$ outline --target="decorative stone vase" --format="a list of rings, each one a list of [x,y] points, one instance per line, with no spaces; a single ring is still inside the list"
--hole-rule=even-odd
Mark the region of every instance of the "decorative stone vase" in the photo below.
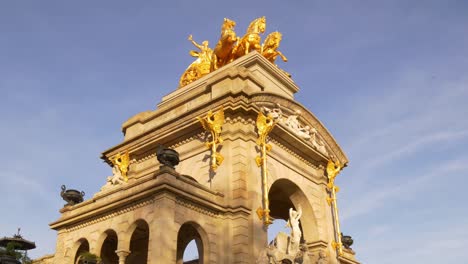
[[[179,153],[173,149],[165,148],[161,145],[159,145],[157,149],[157,159],[161,164],[169,167],[173,169],[174,169],[175,166],[179,164]]]
[[[65,185],[62,185],[61,187],[62,191],[61,192],[61,197],[68,203],[65,205],[74,205],[83,202],[83,198],[85,194],[83,191],[79,192],[78,190],[70,189],[67,190]]]
[[[351,236],[345,235],[342,234],[342,242],[343,246],[347,249],[351,249],[351,246],[353,243],[354,242]]]

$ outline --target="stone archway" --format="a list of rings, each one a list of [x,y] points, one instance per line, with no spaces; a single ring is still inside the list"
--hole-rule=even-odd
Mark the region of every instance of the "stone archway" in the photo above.
[[[310,242],[319,240],[317,221],[312,207],[310,202],[305,194],[295,183],[288,179],[281,178],[273,182],[269,190],[270,212],[271,217],[278,219],[282,219],[286,221],[289,219],[289,209],[293,207],[296,211],[300,205],[302,209],[302,215],[300,223],[300,227],[302,231],[302,239],[300,240]]]
[[[130,248],[130,253],[126,259],[126,264],[132,264],[134,263],[143,264],[147,263],[148,259],[149,232],[149,226],[146,221],[140,219],[135,222],[131,227],[131,236],[129,250]]]
[[[192,222],[187,222],[180,227],[177,238],[177,251],[176,256],[177,260],[176,264],[183,264],[183,256],[186,248],[189,243],[193,240],[195,240],[198,252],[198,261],[190,262],[191,263],[196,264],[194,263],[203,264],[208,263],[208,254],[209,250],[208,248],[209,244],[207,236],[205,232],[201,227],[201,226],[196,223]]]
[[[74,248],[76,248],[75,254],[74,261],[73,263],[77,263],[79,256],[84,253],[89,252],[90,248],[89,243],[86,238],[80,238],[75,244]]]
[[[106,237],[105,238],[102,244],[100,252],[100,256],[103,262],[103,263],[110,264],[118,264],[119,262],[119,258],[116,253],[118,243],[118,239],[117,234],[114,230],[110,229],[104,232]]]

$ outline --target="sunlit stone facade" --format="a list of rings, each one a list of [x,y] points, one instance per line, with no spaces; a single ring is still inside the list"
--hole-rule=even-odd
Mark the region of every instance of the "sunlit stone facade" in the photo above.
[[[255,51],[165,96],[154,111],[148,111],[135,115],[123,124],[124,141],[103,153],[103,158],[109,163],[118,154],[128,151],[130,156],[128,182],[104,188],[89,199],[76,205],[63,207],[61,218],[49,225],[58,232],[55,255],[36,263],[75,263],[80,252],[88,251],[100,256],[106,263],[141,263],[182,264],[182,255],[189,241],[195,239],[199,251],[200,263],[255,263],[260,253],[268,244],[266,228],[256,212],[262,205],[262,187],[261,170],[254,161],[258,154],[256,120],[259,111],[280,107],[285,117],[294,117],[296,128],[292,127],[290,121],[279,122],[268,136],[272,148],[268,155],[268,182],[271,216],[287,220],[289,208],[301,207],[303,212],[301,219],[302,238],[314,263],[357,263],[352,252],[347,249],[340,257],[331,245],[336,238],[332,209],[328,203],[327,179],[325,168],[330,159],[346,164],[347,158],[329,132],[312,113],[294,100],[294,95],[299,89],[283,71]],[[210,150],[205,147],[206,133],[196,118],[220,107],[224,108],[225,122],[222,128],[223,141],[218,151],[226,158],[215,172],[210,168]],[[159,143],[180,153],[180,164],[173,170],[160,164],[155,155]],[[306,135],[299,133],[303,127],[314,131]]]

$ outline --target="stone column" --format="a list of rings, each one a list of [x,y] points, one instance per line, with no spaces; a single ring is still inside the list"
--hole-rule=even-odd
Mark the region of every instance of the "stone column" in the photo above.
[[[153,221],[151,222],[150,229],[148,264],[157,264],[176,263],[177,235],[178,229],[176,229],[176,225],[174,217],[175,206],[175,198],[168,194],[164,194],[156,198],[155,205],[155,213]],[[164,177],[167,175],[161,175]]]
[[[126,250],[116,250],[116,252],[119,258],[119,264],[125,264],[126,258],[131,252]]]

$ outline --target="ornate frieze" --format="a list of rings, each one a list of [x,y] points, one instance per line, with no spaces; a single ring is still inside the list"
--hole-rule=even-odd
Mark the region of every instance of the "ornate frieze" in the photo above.
[[[203,214],[207,215],[211,217],[217,217],[219,216],[219,212],[216,211],[190,201],[181,197],[177,197],[176,200],[176,204],[182,206],[200,213]]]
[[[89,219],[79,224],[73,225],[69,227],[66,228],[66,232],[70,232],[89,226],[118,216],[135,210],[137,209],[151,204],[154,203],[154,199],[150,199],[138,202],[137,202],[125,207],[99,217],[95,217],[89,220]]]
[[[262,111],[266,114],[270,115],[280,124],[281,124],[300,138],[312,146],[321,153],[326,156],[330,156],[324,142],[318,133],[317,129],[303,124],[299,120],[301,114],[301,110],[296,110],[291,114],[287,115],[283,113],[283,108],[280,104],[276,104],[276,108],[269,108],[265,106],[262,107]]]

